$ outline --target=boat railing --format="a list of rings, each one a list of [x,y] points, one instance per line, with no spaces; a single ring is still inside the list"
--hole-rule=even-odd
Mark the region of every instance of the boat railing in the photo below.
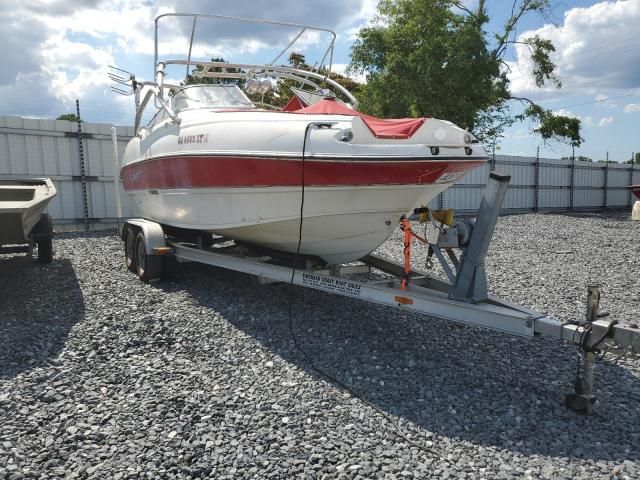
[[[331,39],[327,47],[321,60],[316,68],[319,71],[323,68],[328,57],[328,71],[331,72],[332,67],[335,44],[337,36],[335,32],[326,28],[294,23],[261,19],[211,14],[183,13],[167,13],[158,16],[155,20],[154,68],[155,69],[159,62],[159,24],[161,20],[168,18],[192,18],[192,24],[188,51],[187,62],[191,62],[191,57],[198,20],[203,18],[210,19],[262,25],[271,25],[277,27],[286,27],[299,30],[289,43],[284,47],[272,61],[269,65],[273,65],[291,48],[292,48],[305,32],[309,31],[322,32],[329,34]],[[186,76],[188,76],[188,70],[190,63],[186,63]]]
[[[171,90],[183,88],[183,85],[164,83],[164,72],[167,65],[183,65],[200,67],[194,70],[193,76],[197,78],[208,78],[250,80],[273,78],[280,78],[293,80],[311,88],[316,92],[322,91],[320,83],[322,83],[341,93],[355,109],[357,105],[357,100],[347,89],[325,74],[300,69],[293,67],[269,65],[235,63],[190,61],[177,59],[159,62],[156,69],[155,81],[138,81],[131,73],[129,77],[120,76],[117,83],[124,85],[126,79],[131,88],[128,92],[118,88],[112,89],[117,93],[128,95],[134,94],[136,107],[135,128],[136,135],[140,126],[143,114],[151,98],[156,108],[165,110],[175,123],[179,123],[179,116],[172,108],[165,93],[167,89]],[[142,93],[146,86],[146,91],[142,97]],[[122,72],[128,73],[123,70],[117,69]],[[114,80],[113,75],[109,76]]]
[[[290,79],[309,86],[317,90],[321,89],[319,85],[309,79],[311,78],[324,83],[343,94],[354,107],[357,102],[356,98],[343,86],[331,78],[330,78],[328,70],[326,74],[317,72],[300,69],[294,67],[270,65],[217,62],[211,62],[176,60],[169,60],[161,62],[165,65],[188,65],[199,66],[201,70],[195,70],[192,75],[201,78],[242,79],[244,80],[270,76]],[[220,69],[216,72],[214,69]]]
[[[122,95],[135,95],[136,112],[135,123],[135,133],[139,131],[143,114],[151,99],[157,109],[164,109],[173,122],[180,123],[179,116],[172,108],[166,91],[180,88],[184,86],[165,83],[165,69],[170,65],[185,66],[186,71],[185,82],[189,79],[189,71],[192,66],[191,75],[196,78],[236,79],[245,81],[273,79],[286,79],[295,81],[301,86],[305,86],[317,93],[327,87],[343,95],[355,109],[357,102],[356,98],[343,86],[330,77],[336,38],[335,32],[325,28],[286,22],[209,14],[179,13],[166,13],[155,18],[154,81],[137,81],[134,75],[117,67],[113,67],[108,77],[117,84],[111,90]],[[199,61],[191,59],[198,20],[202,18],[296,28],[297,32],[287,44],[269,64],[229,63],[218,61]],[[171,18],[191,18],[192,22],[187,59],[159,60],[159,24],[162,19]],[[305,70],[291,66],[274,65],[308,31],[323,32],[330,35],[330,41],[320,62],[310,70]]]

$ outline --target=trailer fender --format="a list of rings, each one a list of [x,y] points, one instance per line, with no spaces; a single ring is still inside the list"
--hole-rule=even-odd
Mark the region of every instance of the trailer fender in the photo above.
[[[155,222],[143,219],[129,219],[123,227],[122,232],[126,231],[126,226],[130,225],[137,231],[143,233],[145,244],[145,251],[147,255],[156,255],[159,250],[166,250],[167,248],[164,232],[161,225]]]

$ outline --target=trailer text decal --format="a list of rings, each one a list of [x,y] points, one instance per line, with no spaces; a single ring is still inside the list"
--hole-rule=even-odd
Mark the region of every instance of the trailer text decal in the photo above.
[[[359,297],[361,286],[359,283],[350,281],[333,278],[329,278],[322,276],[307,273],[303,273],[303,277],[302,284],[310,287],[354,297]]]

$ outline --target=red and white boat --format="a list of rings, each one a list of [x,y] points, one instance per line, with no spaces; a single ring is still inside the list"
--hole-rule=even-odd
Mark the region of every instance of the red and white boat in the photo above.
[[[630,189],[633,194],[640,200],[640,185],[631,185],[626,188]]]
[[[328,70],[310,71],[272,65],[240,64],[195,61],[191,59],[159,61],[155,53],[156,82],[140,82],[131,77],[138,110],[136,118],[137,135],[129,142],[122,161],[121,181],[135,214],[163,225],[206,232],[281,251],[296,252],[301,234],[300,253],[320,257],[329,264],[358,260],[379,246],[397,227],[400,217],[427,203],[470,170],[487,162],[486,152],[471,134],[446,121],[428,118],[384,120],[366,116],[355,110],[356,99],[345,89],[325,75]],[[299,83],[289,104],[282,110],[269,109],[252,101],[242,90],[264,93],[277,83],[289,80]],[[195,66],[199,77],[217,79],[221,83],[184,86],[168,85],[164,80],[165,68],[172,65]],[[193,18],[193,28],[203,17],[293,26],[309,32],[313,27],[209,15],[169,14],[156,18],[156,33],[159,19],[176,16]],[[160,109],[146,127],[139,126],[143,111],[152,98]],[[335,33],[327,52],[332,56]]]

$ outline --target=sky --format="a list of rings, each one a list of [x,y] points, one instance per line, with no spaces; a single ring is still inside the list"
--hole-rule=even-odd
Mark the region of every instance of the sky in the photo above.
[[[142,0],[0,0],[0,27],[4,40],[0,55],[0,114],[45,118],[54,118],[63,113],[75,112],[75,100],[79,98],[82,118],[87,121],[129,125],[133,123],[133,98],[113,94],[106,74],[110,64],[133,72],[138,79],[152,80],[154,19],[158,14],[174,12],[194,12],[258,18],[313,25],[337,32],[334,66],[341,73],[350,62],[350,49],[360,28],[367,25],[375,15],[377,0],[162,0],[158,1]],[[535,88],[530,79],[531,68],[526,49],[519,47],[507,53],[513,95],[527,97],[556,112],[581,118],[584,143],[574,153],[597,159],[626,160],[640,150],[640,0],[600,1],[574,0],[552,1],[549,15],[530,15],[521,22],[517,35],[519,39],[536,35],[553,40],[556,50],[553,57],[563,88]],[[226,22],[202,22],[194,47],[193,57],[205,59],[218,55],[230,61],[270,61],[295,31],[280,28],[274,36],[262,28],[237,28]],[[557,143],[545,143],[531,131],[536,127],[528,122],[520,122],[507,129],[498,143],[497,154],[534,155],[539,147],[541,156],[553,158],[571,155],[571,148]],[[160,54],[172,58],[186,55],[191,25],[186,21],[163,22],[160,27]],[[512,0],[488,0],[489,32],[499,31],[511,10]],[[301,37],[309,62],[321,58],[329,37],[323,34],[306,34]],[[171,70],[167,75],[178,81],[185,71]],[[513,101],[513,113],[519,113],[521,106]],[[473,9],[475,0],[464,0],[464,4]]]

